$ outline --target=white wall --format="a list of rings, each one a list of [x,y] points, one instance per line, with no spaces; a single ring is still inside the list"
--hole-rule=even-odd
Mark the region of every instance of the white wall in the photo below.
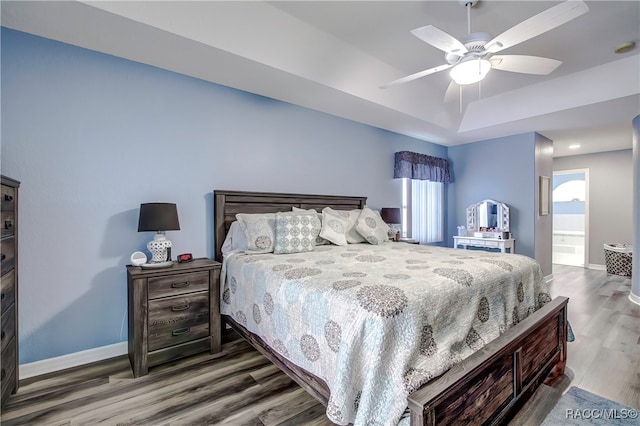
[[[633,169],[632,158],[632,150],[621,150],[608,152],[553,158],[553,171],[581,169],[589,169],[589,226],[588,233],[589,255],[588,263],[595,265],[605,265],[603,244],[608,243],[631,244],[633,231],[632,214],[633,185],[632,178]]]

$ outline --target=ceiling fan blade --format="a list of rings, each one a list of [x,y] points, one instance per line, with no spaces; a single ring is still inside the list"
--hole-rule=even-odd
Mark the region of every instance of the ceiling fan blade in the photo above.
[[[446,90],[443,100],[445,103],[449,103],[457,99],[458,99],[459,95],[460,86],[459,85],[454,82],[456,81],[451,80]]]
[[[554,59],[533,56],[521,55],[493,55],[490,60],[493,69],[520,73],[544,75],[548,74],[555,70],[562,62]]]
[[[585,13],[589,10],[588,6],[582,1],[569,0],[550,8],[512,27],[496,37],[485,45],[485,50],[495,53],[513,46],[548,31],[561,25]]]
[[[462,55],[468,51],[464,44],[451,35],[440,29],[432,25],[428,25],[412,30],[411,33],[425,42],[447,53],[452,53]]]
[[[398,79],[382,85],[380,88],[383,89],[393,86],[411,81],[447,69],[453,66],[449,64],[445,64],[439,66],[422,71],[418,72],[402,78]]]

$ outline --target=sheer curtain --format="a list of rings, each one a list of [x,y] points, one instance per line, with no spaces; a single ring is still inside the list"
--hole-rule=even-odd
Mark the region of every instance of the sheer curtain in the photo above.
[[[413,179],[411,181],[411,218],[412,238],[418,240],[421,244],[439,242],[444,241],[444,190],[444,183]]]
[[[394,178],[403,178],[403,204],[402,208],[403,220],[402,228],[405,235],[410,234],[412,238],[423,244],[428,243],[440,242],[444,240],[444,183],[452,183],[449,161],[446,159],[408,151],[395,152],[394,163]]]

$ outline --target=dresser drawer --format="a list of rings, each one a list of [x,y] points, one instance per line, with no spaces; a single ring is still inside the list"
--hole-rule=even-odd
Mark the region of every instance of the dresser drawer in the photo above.
[[[205,337],[209,335],[209,291],[182,296],[178,296],[149,301],[148,322],[148,347],[151,351]]]
[[[12,212],[15,211],[15,201],[16,189],[13,187],[2,185],[1,188],[1,212],[10,211]]]
[[[172,296],[180,294],[209,290],[209,271],[203,271],[201,272],[196,272],[181,274],[170,275],[161,277],[151,278],[148,279],[148,295],[149,299]]]
[[[11,237],[0,240],[0,264],[1,274],[4,274],[8,271],[14,268],[15,252],[15,244],[14,237]]]
[[[12,305],[7,311],[2,314],[1,319],[1,329],[0,333],[1,345],[1,350],[4,351],[8,343],[12,340],[15,335],[15,306]]]
[[[11,271],[1,277],[1,291],[0,298],[1,312],[3,313],[11,306],[12,306],[15,300],[15,270],[11,270]]]
[[[1,386],[1,395],[2,401],[5,401],[8,396],[16,387],[16,366],[17,350],[15,338],[8,343],[1,353],[1,366],[0,375],[2,383]]]
[[[466,239],[456,239],[456,243],[460,245],[464,245],[471,244],[471,241]]]
[[[14,211],[0,211],[0,235],[3,237],[15,234],[14,233],[15,225],[15,215]]]

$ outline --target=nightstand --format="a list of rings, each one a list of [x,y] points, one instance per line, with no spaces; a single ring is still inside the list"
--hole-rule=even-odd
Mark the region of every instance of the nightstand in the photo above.
[[[146,375],[149,367],[205,351],[216,353],[221,350],[221,332],[219,302],[219,280],[221,263],[204,258],[186,263],[177,263],[170,268],[148,269],[127,265],[128,289],[128,351],[134,377]]]

